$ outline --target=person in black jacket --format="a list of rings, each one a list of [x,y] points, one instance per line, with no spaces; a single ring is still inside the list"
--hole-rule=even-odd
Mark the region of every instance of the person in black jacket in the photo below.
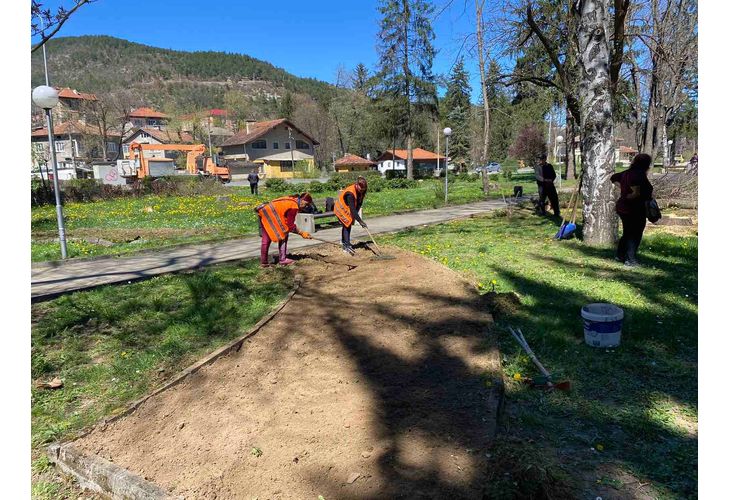
[[[616,204],[616,211],[622,221],[623,233],[618,243],[616,259],[631,267],[638,266],[637,254],[646,224],[646,201],[651,200],[653,193],[653,187],[649,181],[647,174],[652,164],[652,159],[650,155],[641,152],[635,156],[628,170],[612,175],[611,181],[620,187],[620,196]]]
[[[247,179],[250,184],[251,194],[254,195],[252,194],[258,195],[258,189],[259,177],[257,172],[253,171],[251,171],[248,175]]]
[[[538,167],[540,168],[542,176],[542,189],[539,194],[539,210],[542,216],[546,214],[545,207],[546,198],[549,199],[551,207],[555,216],[560,216],[559,198],[555,187],[554,182],[557,177],[553,166],[547,162],[547,154],[542,154],[539,158],[539,162]]]

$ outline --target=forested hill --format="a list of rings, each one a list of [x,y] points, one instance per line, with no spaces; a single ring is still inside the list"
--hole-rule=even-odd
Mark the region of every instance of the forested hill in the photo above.
[[[133,89],[153,104],[161,105],[162,100],[172,101],[180,107],[219,106],[223,104],[223,94],[230,90],[240,90],[253,94],[280,94],[284,91],[308,95],[321,102],[329,100],[334,91],[334,86],[315,79],[297,77],[269,63],[241,54],[208,51],[202,52],[188,52],[152,47],[108,36],[57,37],[47,43],[49,69],[52,85],[67,86],[86,92],[101,93],[114,93],[122,89]],[[42,51],[38,50],[32,56],[32,86],[44,84],[42,57]]]

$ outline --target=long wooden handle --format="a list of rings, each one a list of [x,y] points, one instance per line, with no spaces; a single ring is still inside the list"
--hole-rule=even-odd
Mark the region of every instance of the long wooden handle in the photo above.
[[[371,239],[375,245],[378,250],[379,253],[382,254],[382,250],[381,249],[377,243],[372,235],[372,234],[366,226],[365,228]]]

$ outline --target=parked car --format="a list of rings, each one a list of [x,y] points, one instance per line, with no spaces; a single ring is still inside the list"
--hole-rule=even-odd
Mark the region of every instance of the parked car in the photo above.
[[[493,173],[500,172],[501,170],[501,166],[499,163],[495,162],[491,162],[484,166],[482,166],[476,167],[475,172],[477,173],[481,173],[482,171],[486,171],[489,173]]]

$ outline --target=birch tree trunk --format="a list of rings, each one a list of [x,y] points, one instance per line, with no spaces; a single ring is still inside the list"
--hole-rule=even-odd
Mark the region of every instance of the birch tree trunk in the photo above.
[[[606,28],[609,16],[606,0],[583,0],[575,4],[578,21],[577,37],[579,50],[578,63],[581,71],[578,88],[581,116],[582,165],[583,173],[582,193],[584,200],[583,223],[583,235],[585,243],[592,246],[604,246],[616,244],[617,238],[617,218],[614,211],[615,205],[610,178],[614,171],[613,118],[609,69],[611,61],[608,37]]]
[[[574,147],[575,140],[574,131],[574,121],[569,109],[568,110],[566,105],[566,137],[565,137],[566,179],[571,178],[577,178],[575,162]]]
[[[485,167],[489,157],[489,141],[490,125],[489,104],[487,88],[483,34],[483,22],[482,13],[485,0],[475,0],[477,28],[478,55],[482,94],[483,100],[483,113],[484,117],[483,128],[483,144],[480,164],[483,166],[482,176],[483,192],[487,195],[489,191],[489,177]]]

